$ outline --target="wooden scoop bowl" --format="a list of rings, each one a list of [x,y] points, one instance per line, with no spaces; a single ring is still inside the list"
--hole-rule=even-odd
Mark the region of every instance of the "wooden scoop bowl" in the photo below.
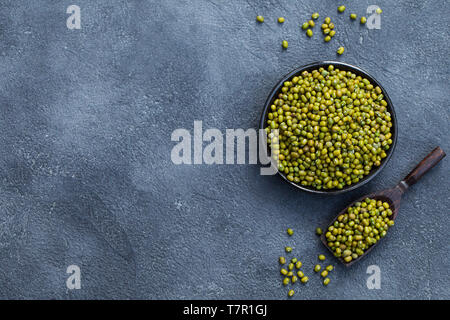
[[[369,198],[382,201],[388,203],[393,213],[390,217],[390,219],[395,220],[398,214],[400,203],[402,196],[408,188],[414,184],[427,172],[435,166],[438,162],[444,158],[446,154],[444,152],[440,147],[436,147],[433,151],[426,156],[409,174],[393,188],[384,190],[366,195],[356,200],[340,212],[327,228],[320,238],[323,244],[334,254],[328,244],[328,242],[325,236],[329,226],[333,225],[333,224],[341,214],[346,214],[348,207],[353,206],[355,202],[360,202],[366,198]],[[348,267],[359,261],[371,251],[379,241],[376,242],[376,243],[365,250],[363,254],[356,259],[346,263],[343,258],[339,257],[338,258],[342,263]]]

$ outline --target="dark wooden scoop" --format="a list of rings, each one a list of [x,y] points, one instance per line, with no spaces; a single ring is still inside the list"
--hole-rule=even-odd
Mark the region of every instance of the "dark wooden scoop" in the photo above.
[[[328,229],[337,219],[340,215],[345,213],[350,206],[357,202],[360,202],[366,198],[380,200],[384,202],[388,202],[393,213],[390,218],[394,221],[396,219],[399,209],[401,199],[403,194],[408,188],[414,184],[427,172],[435,166],[438,162],[444,158],[446,154],[444,152],[440,147],[436,147],[433,151],[426,156],[409,174],[393,188],[366,195],[356,200],[340,212],[327,228],[320,238],[324,245],[333,253],[327,243],[325,235]],[[369,253],[379,242],[378,240],[376,243],[365,250],[363,255],[359,256],[358,258],[347,263],[342,258],[338,258],[342,263],[348,267],[357,262]]]

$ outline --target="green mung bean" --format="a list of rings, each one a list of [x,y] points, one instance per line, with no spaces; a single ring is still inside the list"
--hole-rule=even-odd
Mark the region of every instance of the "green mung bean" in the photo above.
[[[343,258],[345,262],[350,262],[363,255],[366,250],[376,243],[387,234],[388,229],[394,225],[394,221],[390,219],[393,213],[390,207],[389,203],[374,199],[367,198],[361,202],[357,202],[350,206],[345,213],[341,214],[333,224],[329,227],[325,236],[330,247],[336,257]]]
[[[266,129],[271,150],[277,162],[279,172],[289,180],[299,185],[319,190],[340,189],[358,182],[370,173],[373,168],[380,166],[393,142],[391,133],[392,121],[382,90],[368,80],[349,71],[341,70],[330,65],[314,70],[306,71],[294,76],[285,82],[273,101],[267,116]],[[337,53],[342,54],[344,50],[343,46]],[[272,131],[278,129],[278,137]]]

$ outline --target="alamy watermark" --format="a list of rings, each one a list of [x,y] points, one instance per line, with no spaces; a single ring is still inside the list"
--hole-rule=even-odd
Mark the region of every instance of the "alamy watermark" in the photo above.
[[[366,10],[368,16],[366,24],[366,27],[369,29],[381,29],[381,14],[380,14],[376,12],[379,8],[380,10],[379,6],[375,5],[371,5],[367,8],[367,12]]]
[[[367,267],[366,273],[371,275],[367,278],[366,284],[368,289],[381,289],[381,271],[379,266],[375,265],[371,265]]]
[[[269,155],[267,145],[268,138],[271,142],[270,145],[273,150],[278,150],[278,130],[274,130],[268,135],[264,129],[257,130],[251,128],[246,130],[242,129],[226,129],[224,134],[221,130],[214,128],[210,128],[204,131],[202,121],[194,121],[193,135],[188,129],[177,129],[172,132],[170,140],[178,143],[171,149],[171,159],[174,164],[198,165],[203,164],[211,165],[214,164],[255,164],[259,163],[270,166],[261,168],[260,175],[273,175],[277,173],[277,164],[276,151]]]
[[[75,265],[71,265],[67,267],[66,272],[66,273],[70,275],[67,279],[66,282],[66,287],[71,290],[76,289],[81,289],[81,270],[79,266]]]
[[[67,28],[71,30],[76,29],[81,29],[81,11],[79,6],[75,5],[71,5],[67,8],[66,13],[71,15],[67,18],[66,23]]]

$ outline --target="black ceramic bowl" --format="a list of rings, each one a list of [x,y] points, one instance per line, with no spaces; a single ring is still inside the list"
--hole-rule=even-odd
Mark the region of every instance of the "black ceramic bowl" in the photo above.
[[[321,61],[319,62],[314,62],[296,69],[283,77],[273,89],[266,101],[260,122],[260,129],[264,129],[267,125],[267,116],[271,106],[282,86],[284,82],[297,75],[299,75],[304,71],[311,71],[322,67],[326,68],[331,64],[341,70],[349,71],[368,79],[372,84],[381,88],[384,98],[387,103],[387,108],[391,115],[392,122],[391,133],[393,142],[387,152],[387,156],[382,160],[381,165],[377,167],[373,167],[370,173],[355,184],[343,187],[342,189],[318,190],[308,187],[303,186],[294,182],[289,181],[283,173],[279,172],[278,173],[283,179],[292,185],[302,190],[313,193],[322,194],[339,194],[353,190],[365,184],[375,177],[385,166],[391,157],[396,146],[397,138],[397,120],[395,111],[392,103],[386,91],[378,81],[365,71],[358,67],[345,63],[334,61]]]

